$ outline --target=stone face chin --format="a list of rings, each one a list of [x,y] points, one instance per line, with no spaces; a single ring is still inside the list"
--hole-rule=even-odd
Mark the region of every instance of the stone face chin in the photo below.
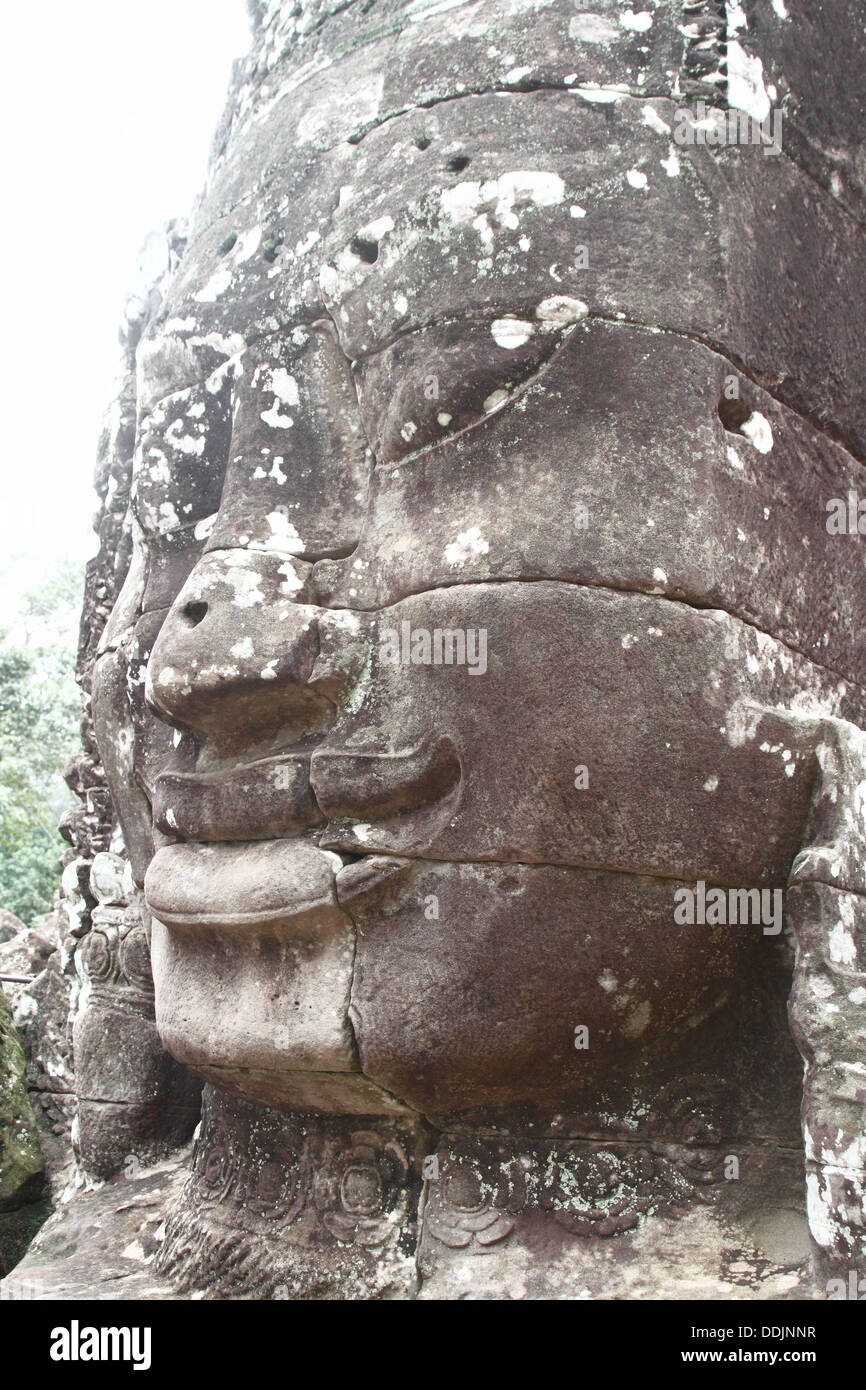
[[[338,860],[297,839],[237,845],[178,845],[160,849],[148,872],[145,889],[153,919],[152,944],[157,1026],[164,1044],[177,1059],[208,1075],[216,1072],[242,1090],[245,1072],[268,1074],[275,1080],[270,1089],[261,1081],[254,1089],[276,1102],[286,1095],[278,1074],[299,1072],[350,1073],[358,1071],[348,1012],[355,944],[353,927],[337,903],[333,884]],[[306,1094],[312,1097],[316,1088],[310,1079]]]

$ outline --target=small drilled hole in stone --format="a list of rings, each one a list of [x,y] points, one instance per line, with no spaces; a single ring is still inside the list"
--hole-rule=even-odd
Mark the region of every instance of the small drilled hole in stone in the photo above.
[[[521,881],[517,876],[509,875],[500,880],[500,891],[510,894],[515,894],[520,892],[522,888]]]
[[[470,162],[470,157],[465,155],[456,155],[448,161],[446,167],[449,172],[461,172],[469,166]]]
[[[194,601],[186,604],[183,609],[183,615],[190,626],[194,627],[201,623],[205,616],[208,610],[208,603],[200,601]]]
[[[416,148],[422,151],[426,150],[431,145],[431,139],[424,135],[415,136],[414,143]]]
[[[358,236],[357,236],[350,242],[350,249],[352,253],[368,264],[375,263],[378,258],[379,251],[379,247],[377,242]]]
[[[238,238],[236,233],[232,233],[224,239],[219,248],[219,253],[222,257],[227,254],[232,250],[236,243]]]
[[[718,405],[718,415],[725,429],[730,432],[735,433],[739,432],[741,425],[749,418],[752,413],[751,409],[740,399],[729,399],[722,397]]]

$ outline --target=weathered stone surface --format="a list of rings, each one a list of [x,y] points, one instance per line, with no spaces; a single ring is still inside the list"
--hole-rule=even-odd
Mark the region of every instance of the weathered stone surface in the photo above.
[[[44,967],[57,944],[56,933],[50,918],[45,924],[28,928],[22,924],[19,931],[0,944],[0,974],[19,977],[4,983],[8,998],[12,1003],[16,1001],[26,981],[34,979]]]
[[[11,912],[5,909],[0,909],[0,944],[4,944],[17,935],[26,929],[25,924]]]
[[[862,25],[850,0],[657,1],[637,14],[616,0],[470,3],[310,3],[259,8],[251,57],[240,66],[189,236],[174,229],[155,248],[154,283],[128,315],[121,408],[100,454],[100,553],[90,570],[80,670],[92,698],[84,723],[61,939],[82,980],[74,1025],[81,1164],[103,1176],[184,1139],[198,1111],[197,1077],[210,1083],[188,1186],[173,1202],[153,1290],[248,1297],[813,1298],[864,1261],[863,929],[866,688],[864,530],[858,523],[866,444],[860,327],[864,316]],[[776,148],[732,139],[681,140],[682,101],[771,122]],[[838,71],[846,92],[831,103],[819,84]]]
[[[37,1200],[41,1193],[44,1180],[44,1167],[35,1120],[27,1095],[25,1061],[23,1050],[12,1021],[10,1006],[4,992],[0,989],[0,1123],[0,1216]],[[3,1228],[0,1225],[0,1265],[5,1265],[8,1256]]]
[[[178,1296],[171,1284],[156,1273],[155,1262],[161,1244],[168,1210],[184,1186],[189,1150],[182,1150],[169,1160],[71,1195],[50,1216],[24,1257],[0,1284],[0,1300],[66,1300],[111,1301],[172,1299]]]
[[[436,1155],[438,1176],[428,1184],[420,1253],[421,1299],[744,1299],[802,1299],[814,1296],[807,1225],[802,1196],[802,1163],[789,1153],[758,1148],[751,1150],[736,1181],[725,1181],[726,1156],[718,1149],[670,1145],[641,1148],[632,1143],[604,1147],[583,1143],[478,1142],[461,1134],[441,1139]],[[773,1199],[767,1200],[767,1179],[773,1173]]]

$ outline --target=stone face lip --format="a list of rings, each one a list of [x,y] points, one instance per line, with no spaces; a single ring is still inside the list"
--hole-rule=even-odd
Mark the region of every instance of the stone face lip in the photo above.
[[[153,859],[145,878],[145,893],[150,910],[165,924],[174,927],[216,925],[225,927],[290,920],[297,922],[334,902],[334,860],[307,841],[296,839],[237,845],[181,844],[163,847]]]
[[[349,1072],[358,1070],[348,1013],[355,933],[336,901],[334,880],[340,861],[300,839],[241,845],[178,845],[162,848],[148,871],[145,890],[152,913],[152,948],[157,1024],[163,1043],[177,1060],[207,1074],[208,1067],[221,1069],[226,1084],[245,1090],[250,1071],[271,1077],[284,1072]]]
[[[324,748],[312,758],[312,781],[317,803],[330,820],[319,840],[323,848],[356,853],[368,848],[391,853],[422,853],[434,842],[451,819],[459,803],[462,784],[462,764],[455,746],[449,737],[423,739],[418,746],[392,755],[373,751],[343,751]],[[375,820],[375,825],[366,824],[367,816]]]

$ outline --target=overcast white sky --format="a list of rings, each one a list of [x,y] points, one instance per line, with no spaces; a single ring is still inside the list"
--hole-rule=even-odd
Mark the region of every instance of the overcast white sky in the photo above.
[[[61,551],[84,557],[93,551],[91,481],[102,414],[110,400],[117,357],[117,327],[125,294],[133,284],[137,251],[151,227],[187,212],[203,180],[210,142],[223,105],[233,59],[247,51],[249,32],[244,0],[45,0],[2,5],[0,44],[4,57],[0,107],[2,113],[4,210],[0,225],[2,280],[2,332],[0,336],[3,400],[0,446],[0,569],[14,585],[38,576]]]

